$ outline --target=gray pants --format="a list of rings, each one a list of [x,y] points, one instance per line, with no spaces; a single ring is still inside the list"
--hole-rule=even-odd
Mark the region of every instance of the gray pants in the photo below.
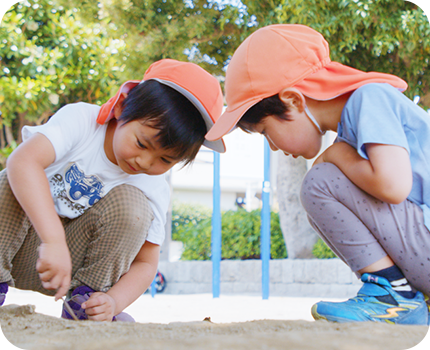
[[[397,205],[388,204],[371,196],[357,187],[334,165],[330,163],[323,163],[315,166],[305,175],[301,190],[301,200],[312,226],[337,256],[341,259],[355,272],[364,268],[388,255],[401,270],[414,289],[430,297],[430,233],[424,224],[423,213],[419,206],[407,200]]]
[[[138,188],[128,185],[121,185],[111,190],[108,194],[78,218],[72,219],[62,218],[72,262],[72,273],[71,290],[81,285],[86,285],[95,290],[105,292],[111,288],[129,269],[131,264],[145,242],[153,216],[147,197]],[[5,169],[0,174],[0,282],[6,282],[10,285],[21,289],[37,291],[47,295],[54,295],[55,291],[44,289],[35,268],[38,257],[37,249],[41,242],[31,223],[15,198],[10,188]]]

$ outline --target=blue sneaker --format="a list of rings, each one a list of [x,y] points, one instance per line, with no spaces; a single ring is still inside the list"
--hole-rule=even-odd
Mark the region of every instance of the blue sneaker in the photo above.
[[[65,301],[63,306],[62,313],[61,317],[67,319],[87,320],[88,317],[84,310],[81,306],[81,304],[88,300],[95,291],[87,286],[80,286],[75,289],[72,293],[71,298]],[[112,321],[129,322],[136,322],[128,313],[122,312],[121,313],[113,317]],[[65,305],[68,304],[69,308]],[[74,315],[71,314],[73,311]]]
[[[8,284],[4,282],[5,283],[0,283],[0,305],[1,307],[4,303],[6,296],[7,291],[8,293]]]
[[[361,322],[365,321],[384,322],[394,324],[427,325],[429,316],[429,310],[422,293],[418,291],[413,299],[408,299],[403,297],[391,288],[391,284],[384,278],[369,274],[363,274],[361,279],[364,283],[357,296],[346,301],[338,303],[332,302],[320,302],[312,306],[312,315],[315,320],[322,319],[334,322]]]

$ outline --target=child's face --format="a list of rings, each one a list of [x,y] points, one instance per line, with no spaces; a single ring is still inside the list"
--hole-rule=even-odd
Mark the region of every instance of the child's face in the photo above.
[[[283,120],[273,116],[269,116],[265,118],[253,128],[254,131],[264,135],[268,141],[270,146],[273,151],[282,150],[286,156],[290,155],[296,158],[302,156],[307,159],[312,159],[317,155],[321,147],[321,135],[304,111],[300,112],[293,107],[288,114],[291,120]]]
[[[113,120],[112,134],[109,138],[109,129],[106,135],[105,150],[109,160],[116,164],[126,173],[131,175],[136,174],[159,175],[165,173],[181,160],[176,157],[173,150],[162,148],[157,139],[158,130],[137,120],[132,121],[125,124]]]

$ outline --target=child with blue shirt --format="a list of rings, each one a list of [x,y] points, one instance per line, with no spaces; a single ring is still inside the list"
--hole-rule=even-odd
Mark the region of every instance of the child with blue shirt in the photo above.
[[[7,160],[7,168],[0,173],[0,306],[4,303],[9,286],[55,296],[56,301],[67,294],[61,317],[72,319],[88,319],[96,321],[133,321],[132,317],[122,311],[144,293],[156,275],[170,197],[170,190],[163,174],[180,162],[187,164],[193,161],[202,144],[218,151],[224,151],[223,141],[209,142],[204,140],[204,135],[221,113],[223,105],[222,92],[218,80],[196,64],[167,59],[152,63],[141,80],[125,82],[114,97],[101,107],[81,102],[64,106],[45,125],[23,128],[23,141]]]
[[[246,39],[235,52],[227,69],[225,85],[227,108],[205,137],[210,141],[218,140],[237,125],[246,132],[258,132],[266,137],[272,150],[279,150],[294,157],[314,158],[320,152],[322,136],[328,129],[338,133],[336,141],[320,155],[304,178],[301,189],[301,200],[312,226],[333,251],[361,278],[363,285],[356,297],[340,303],[320,302],[312,307],[313,318],[338,322],[369,321],[403,324],[428,324],[428,308],[425,300],[430,291],[430,116],[402,93],[408,86],[402,79],[388,74],[372,72],[366,73],[330,60],[328,44],[321,34],[306,26],[281,24],[261,28]]]

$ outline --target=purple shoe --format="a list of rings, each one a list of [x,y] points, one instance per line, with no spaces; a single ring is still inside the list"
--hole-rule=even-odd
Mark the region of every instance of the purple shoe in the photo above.
[[[88,317],[84,310],[81,306],[81,304],[88,300],[95,291],[87,286],[80,286],[73,291],[70,299],[66,301],[74,313],[77,319],[82,320],[87,320]],[[136,322],[129,314],[122,312],[121,313],[113,317],[112,321],[129,322]],[[61,317],[67,319],[73,320],[74,318],[67,309],[64,304]]]
[[[1,307],[4,303],[6,296],[7,291],[8,293],[8,285],[5,281],[4,283],[0,283],[0,305]]]

